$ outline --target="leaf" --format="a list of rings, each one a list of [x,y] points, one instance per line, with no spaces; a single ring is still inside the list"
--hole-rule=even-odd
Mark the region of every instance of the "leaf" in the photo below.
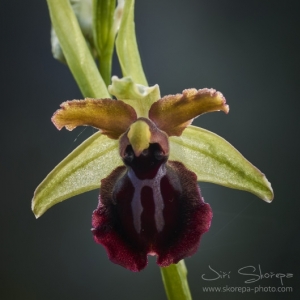
[[[98,98],[108,98],[110,97],[105,84],[99,72],[88,47],[79,25],[76,17],[68,0],[47,0],[52,24],[69,67],[81,91],[85,97]]]
[[[125,0],[124,10],[118,34],[116,40],[116,48],[123,75],[125,77],[130,76],[135,83],[141,84],[147,86],[147,81],[143,69],[139,53],[135,34],[134,11],[134,0]]]
[[[114,140],[110,139],[98,132],[97,132],[80,145],[52,170],[40,185],[36,189],[32,203],[32,210],[37,218],[39,217],[51,207],[56,204],[71,197],[87,191],[100,188],[100,181],[111,173],[111,171],[122,164],[118,151],[118,140]]]
[[[185,265],[184,260],[182,260],[176,264],[172,264],[168,267],[160,268],[165,289],[167,296],[169,300],[192,300],[188,284],[187,277],[187,270]]]
[[[196,173],[199,181],[211,182],[233,188],[247,191],[256,195],[267,202],[271,202],[273,198],[273,192],[271,185],[263,174],[247,160],[230,144],[226,140],[211,132],[201,128],[193,126],[188,126],[180,137],[170,137],[170,160],[176,160],[184,163],[187,168]]]

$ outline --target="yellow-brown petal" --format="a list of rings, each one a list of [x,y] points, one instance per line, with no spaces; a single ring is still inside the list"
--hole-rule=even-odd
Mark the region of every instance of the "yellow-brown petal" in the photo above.
[[[180,136],[182,132],[187,126],[191,124],[194,118],[204,113],[222,110],[227,114],[229,110],[229,106],[226,104],[226,100],[222,94],[213,89],[202,89],[198,90],[194,89],[186,89],[182,94],[170,95],[164,97],[153,104],[150,109],[149,114],[149,118],[154,121],[159,128],[164,131],[170,136]]]
[[[121,134],[125,132],[128,128],[137,118],[135,110],[130,106],[120,101],[109,99],[95,99],[87,98],[84,100],[75,100],[63,102],[60,109],[55,112],[52,118],[52,121],[59,130],[65,126],[70,131],[76,127],[82,125],[95,127],[110,138],[117,139]]]

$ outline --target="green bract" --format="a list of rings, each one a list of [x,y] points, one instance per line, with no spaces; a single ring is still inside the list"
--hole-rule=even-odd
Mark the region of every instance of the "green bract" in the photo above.
[[[90,97],[109,97],[109,95],[105,84],[97,68],[82,32],[69,0],[47,0],[52,24],[57,36],[67,63],[82,93]]]
[[[116,48],[118,56],[124,78],[126,76],[130,76],[133,80],[136,83],[144,85],[147,85],[147,81],[145,76],[143,70],[139,54],[135,35],[134,12],[134,0],[126,0],[125,2],[123,15],[118,35],[116,41]]]
[[[93,38],[92,23],[91,15],[92,13],[92,0],[69,0],[70,3],[79,25],[83,35],[92,54],[94,58],[96,55]],[[66,63],[66,60],[54,28],[52,26],[51,31],[51,43],[53,56],[61,62]]]

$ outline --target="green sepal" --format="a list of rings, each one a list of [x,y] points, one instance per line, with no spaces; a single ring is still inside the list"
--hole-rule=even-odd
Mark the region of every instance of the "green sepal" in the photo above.
[[[51,207],[56,204],[71,197],[91,190],[100,188],[101,180],[109,175],[113,169],[123,164],[119,156],[118,145],[118,140],[113,140],[97,132],[81,144],[53,169],[35,191],[32,203],[32,209],[36,217],[39,217]]]
[[[236,189],[243,190],[250,192],[267,202],[271,202],[274,196],[271,185],[263,174],[237,151],[234,147],[221,137],[207,130],[193,126],[188,126],[180,137],[170,137],[170,155],[169,159],[182,162],[186,167],[197,175],[198,181],[202,181],[214,183]]]
[[[118,99],[133,107],[137,113],[137,117],[143,117],[148,118],[148,115],[151,105],[160,98],[160,90],[157,84],[150,87],[135,83],[131,77],[124,77],[120,79],[116,76],[112,76],[112,84],[108,88],[109,92],[113,95]]]
[[[176,264],[172,264],[167,267],[160,268],[165,289],[167,296],[169,300],[192,300],[188,284],[187,277],[187,270],[185,265],[184,260],[182,260]]]
[[[98,98],[108,98],[110,97],[105,84],[99,72],[83,35],[77,19],[73,11],[69,0],[47,0],[50,13],[51,21],[66,60],[69,67],[82,93],[85,97]]]
[[[107,86],[110,82],[111,78],[112,58],[113,54],[115,37],[117,32],[118,26],[115,26],[114,17],[116,5],[116,0],[93,0],[93,29],[94,43],[95,43],[99,59],[99,64],[100,72]],[[115,17],[117,18],[121,18],[122,14],[118,13]]]
[[[132,78],[135,83],[141,84],[147,86],[148,84],[142,66],[137,44],[135,32],[134,13],[134,0],[125,0],[124,10],[118,34],[116,40],[116,47],[117,53],[121,67],[122,73],[124,77],[129,76]]]

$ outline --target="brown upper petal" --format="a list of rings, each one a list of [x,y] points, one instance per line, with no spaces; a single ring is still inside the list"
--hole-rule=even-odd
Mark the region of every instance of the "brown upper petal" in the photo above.
[[[87,98],[84,100],[75,100],[63,102],[60,109],[55,112],[52,118],[52,121],[59,130],[65,126],[67,130],[73,130],[76,126],[85,125],[92,126],[101,130],[103,134],[107,135],[109,138],[116,139],[129,128],[128,127],[137,119],[135,110],[131,106],[124,103],[125,102],[109,99],[95,99]]]
[[[213,89],[204,89],[199,89],[201,90],[191,89],[184,90],[182,94],[170,95],[164,97],[153,104],[150,109],[149,114],[149,118],[154,121],[159,128],[164,131],[170,136],[180,136],[183,130],[189,125],[190,125],[194,118],[204,113],[222,110],[227,114],[229,110],[229,106],[226,104],[226,100],[222,94]]]

